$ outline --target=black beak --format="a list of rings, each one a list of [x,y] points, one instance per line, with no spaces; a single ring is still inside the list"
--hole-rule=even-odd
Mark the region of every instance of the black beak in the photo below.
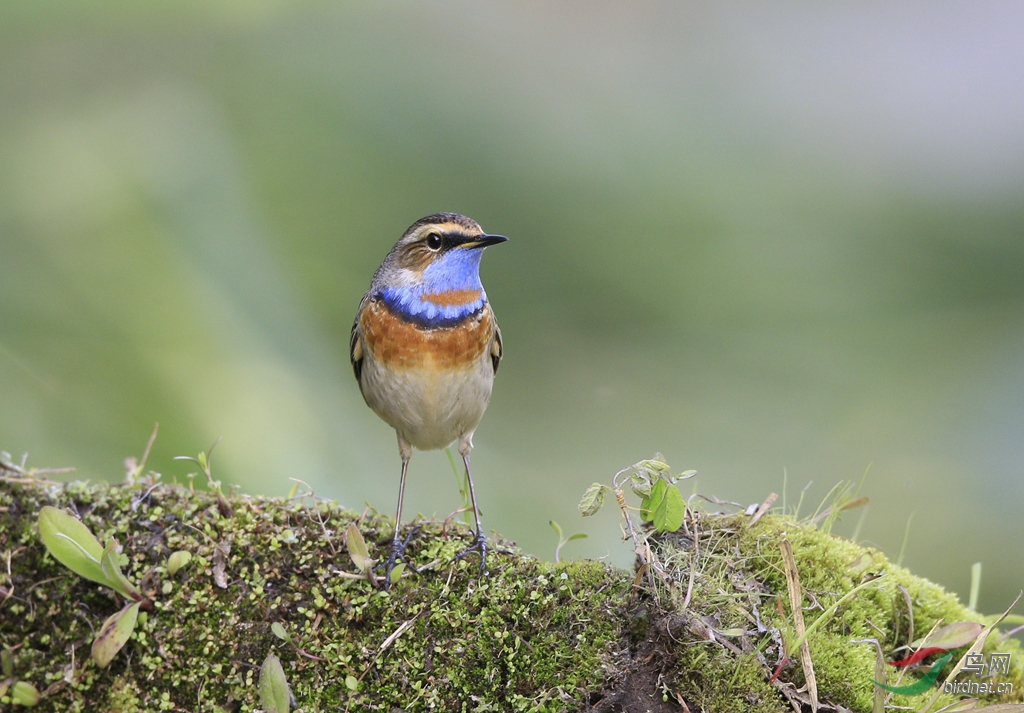
[[[499,235],[491,235],[485,234],[476,237],[462,245],[465,247],[474,248],[481,248],[507,241],[507,237]]]

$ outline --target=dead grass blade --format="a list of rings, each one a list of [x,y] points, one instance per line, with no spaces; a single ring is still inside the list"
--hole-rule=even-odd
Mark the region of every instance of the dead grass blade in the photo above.
[[[783,540],[780,544],[789,597],[793,616],[794,627],[797,637],[802,640],[799,646],[799,657],[807,685],[808,692],[810,696],[812,713],[816,713],[819,705],[817,690],[817,683],[809,650],[809,646],[805,636],[806,630],[803,617],[802,604],[802,590],[791,544],[788,540]]]

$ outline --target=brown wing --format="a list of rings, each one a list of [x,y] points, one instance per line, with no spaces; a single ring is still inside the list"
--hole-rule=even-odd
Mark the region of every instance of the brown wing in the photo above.
[[[491,357],[494,373],[497,373],[503,353],[502,341],[500,329],[495,322],[495,332],[493,341],[491,345]]]
[[[358,331],[358,319],[353,325],[350,337],[350,359],[357,382],[360,382],[363,363],[363,349],[361,340]]]

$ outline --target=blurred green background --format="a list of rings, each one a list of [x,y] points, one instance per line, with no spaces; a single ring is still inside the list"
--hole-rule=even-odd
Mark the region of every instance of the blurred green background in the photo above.
[[[410,222],[435,211],[462,211],[511,241],[488,251],[481,272],[503,330],[506,354],[488,414],[477,432],[473,462],[486,524],[549,560],[556,542],[547,520],[590,535],[563,554],[631,561],[611,509],[582,521],[575,507],[586,485],[660,449],[676,470],[696,468],[698,492],[748,504],[784,487],[790,507],[809,483],[802,510],[809,513],[837,481],[861,479],[871,504],[859,536],[896,556],[913,512],[904,563],[966,596],[971,562],[985,562],[981,608],[1000,611],[1024,584],[1024,37],[1024,6],[1014,3],[869,5],[592,3],[350,3],[205,0],[201,2],[4,2],[0,15],[0,447],[41,466],[78,465],[80,478],[120,480],[125,456],[140,455],[154,422],[161,428],[149,466],[179,481],[190,469],[172,456],[196,453],[223,435],[213,459],[216,475],[250,493],[285,494],[295,476],[350,507],[393,511],[399,463],[394,435],[362,402],[347,359],[353,312],[376,266]],[[460,501],[443,453],[414,454],[405,511],[446,516]]]

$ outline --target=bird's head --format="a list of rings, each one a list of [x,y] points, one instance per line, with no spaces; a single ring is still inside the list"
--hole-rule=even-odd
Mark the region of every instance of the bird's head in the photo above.
[[[409,227],[391,251],[374,277],[372,289],[380,294],[391,304],[412,315],[421,316],[429,321],[449,321],[477,308],[487,300],[479,276],[479,266],[484,248],[508,240],[503,236],[486,234],[475,221],[463,215],[452,213],[441,213],[422,218]]]

